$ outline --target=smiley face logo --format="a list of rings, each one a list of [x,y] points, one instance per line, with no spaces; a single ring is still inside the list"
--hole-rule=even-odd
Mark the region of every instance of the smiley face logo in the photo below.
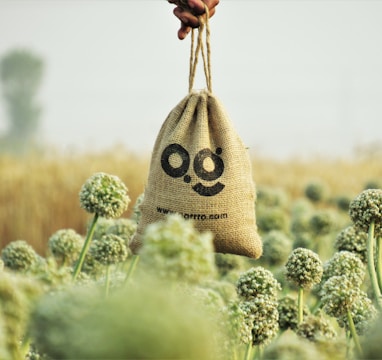
[[[174,178],[178,178],[183,177],[183,181],[190,184],[192,180],[191,176],[187,174],[191,162],[189,153],[185,148],[178,144],[174,143],[167,146],[164,150],[161,157],[161,165],[166,174]],[[217,148],[215,154],[209,148],[205,148],[196,153],[193,163],[193,169],[198,178],[205,181],[215,181],[224,173],[224,162],[220,156],[222,153],[222,148]],[[191,188],[197,193],[202,196],[213,196],[218,194],[224,189],[225,185],[218,181],[213,186],[205,186],[199,181]]]

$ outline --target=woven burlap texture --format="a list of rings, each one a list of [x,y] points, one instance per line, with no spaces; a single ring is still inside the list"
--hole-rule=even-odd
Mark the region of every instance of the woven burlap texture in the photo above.
[[[180,213],[187,219],[191,219],[198,231],[211,231],[214,235],[214,245],[217,252],[241,255],[257,259],[262,253],[262,243],[257,231],[255,211],[255,185],[252,178],[251,164],[248,151],[235,131],[227,114],[219,100],[207,90],[197,92],[193,91],[182,100],[170,113],[162,126],[157,138],[152,155],[148,180],[141,206],[141,219],[131,247],[136,251],[140,247],[144,230],[148,224],[164,219],[167,213]]]

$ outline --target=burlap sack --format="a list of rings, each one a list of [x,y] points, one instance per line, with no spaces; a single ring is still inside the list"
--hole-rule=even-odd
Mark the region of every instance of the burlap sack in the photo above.
[[[214,244],[216,252],[228,253],[257,258],[262,254],[262,243],[257,231],[255,212],[256,191],[252,176],[249,154],[235,130],[221,103],[210,90],[210,75],[207,79],[209,90],[191,91],[170,113],[161,128],[156,140],[151,160],[148,180],[141,206],[141,216],[136,235],[133,240],[132,247],[135,252],[140,248],[143,231],[148,224],[164,219],[167,214],[176,213],[182,214],[185,219],[191,219],[199,231],[211,230],[214,235]]]

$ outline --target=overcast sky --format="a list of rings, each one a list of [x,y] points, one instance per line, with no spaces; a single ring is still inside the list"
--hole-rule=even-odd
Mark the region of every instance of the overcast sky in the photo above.
[[[281,158],[298,154],[310,155],[314,154],[344,156],[351,154],[355,146],[382,140],[382,1],[325,1],[221,0],[215,16],[211,19],[212,43],[212,71],[214,92],[225,106],[239,134],[254,153]],[[0,0],[0,56],[15,48],[27,48],[45,59],[44,81],[39,92],[39,100],[43,106],[42,131],[44,139],[64,150],[79,149],[105,149],[119,142],[132,150],[150,152],[160,127],[170,110],[187,94],[188,78],[189,39],[180,42],[177,38],[178,21],[172,14],[173,6],[162,0],[44,0]],[[4,132],[6,127],[4,104],[0,104],[0,131]],[[197,88],[205,87],[201,76],[196,83]]]

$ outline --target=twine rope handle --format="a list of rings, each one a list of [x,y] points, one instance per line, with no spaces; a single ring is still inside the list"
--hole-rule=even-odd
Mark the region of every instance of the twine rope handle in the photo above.
[[[192,28],[191,37],[190,66],[189,73],[189,93],[191,93],[193,89],[196,72],[198,61],[199,54],[201,51],[202,55],[204,72],[208,91],[212,92],[211,64],[211,53],[210,38],[209,15],[209,9],[205,4],[205,16],[199,16],[199,21],[200,25],[198,31],[197,41],[195,47],[195,30]],[[205,29],[205,45],[203,39],[203,33]]]

